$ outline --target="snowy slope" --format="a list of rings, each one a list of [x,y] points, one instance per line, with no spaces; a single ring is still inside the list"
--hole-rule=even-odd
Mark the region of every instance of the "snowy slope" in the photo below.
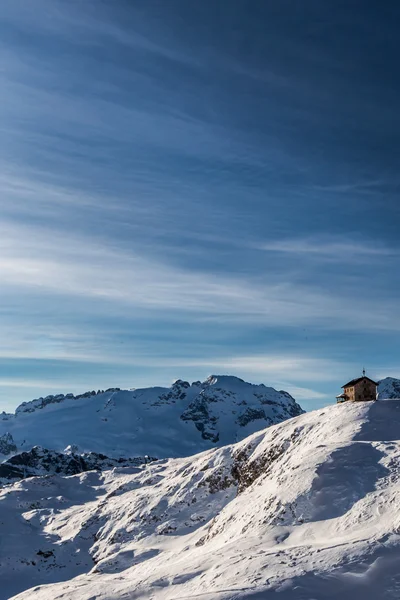
[[[182,600],[187,599],[214,600],[248,598],[255,600],[321,600],[328,599],[399,600],[400,592],[400,400],[383,402],[336,405],[300,416],[257,433],[236,444],[209,450],[193,457],[164,460],[141,467],[118,468],[101,473],[86,473],[69,477],[29,478],[0,491],[0,575],[2,600],[23,589],[32,588],[16,597],[20,600],[120,600],[125,599]]]
[[[189,383],[179,380],[169,388],[149,388],[132,391],[113,389],[100,393],[91,392],[79,397],[61,395],[38,399],[20,406],[14,415],[0,414],[0,456],[12,455],[21,450],[29,450],[36,445],[52,450],[61,451],[73,444],[79,452],[96,452],[117,458],[151,455],[159,458],[185,456],[213,447],[237,441],[256,431],[302,413],[301,408],[287,392],[280,392],[262,385],[253,385],[235,377],[223,376],[212,376],[204,382]]]

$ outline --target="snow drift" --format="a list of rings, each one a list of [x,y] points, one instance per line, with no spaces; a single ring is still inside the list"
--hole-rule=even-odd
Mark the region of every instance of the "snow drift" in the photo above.
[[[69,477],[55,476],[26,479],[0,491],[0,574],[2,599],[30,588],[16,597],[20,600],[112,600],[126,599],[181,600],[185,599],[218,600],[249,598],[256,600],[317,600],[332,599],[397,600],[400,596],[400,400],[369,403],[343,404],[304,414],[252,435],[239,443],[206,451],[193,457],[163,460],[143,466],[118,467],[105,472],[89,472]]]

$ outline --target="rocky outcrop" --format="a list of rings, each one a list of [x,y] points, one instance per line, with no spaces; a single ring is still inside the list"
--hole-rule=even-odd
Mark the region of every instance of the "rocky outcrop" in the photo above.
[[[172,385],[170,389],[166,392],[159,395],[152,404],[152,406],[159,406],[163,404],[167,404],[174,403],[178,401],[182,401],[186,398],[187,394],[187,390],[191,387],[189,382],[178,379]]]
[[[0,482],[4,483],[35,476],[40,476],[52,474],[71,475],[75,475],[83,472],[95,470],[100,471],[116,467],[133,466],[139,466],[155,460],[154,458],[145,457],[125,458],[114,459],[98,453],[93,452],[89,453],[77,454],[71,451],[71,448],[67,448],[65,453],[61,453],[45,449],[37,445],[29,451],[17,454],[0,464]]]
[[[267,417],[264,410],[260,408],[261,409],[252,408],[248,407],[239,416],[236,421],[242,427],[247,425],[253,421],[261,419],[265,420],[267,424],[271,424],[271,420]]]
[[[7,432],[1,436],[0,437],[0,455],[4,455],[6,456],[12,453],[17,451],[17,447],[15,443],[11,434]]]
[[[120,388],[109,388],[106,390],[98,390],[97,392],[94,390],[83,393],[84,394],[75,395],[71,393],[65,394],[49,395],[45,397],[41,397],[28,402],[24,402],[16,408],[15,413],[16,414],[20,413],[33,412],[38,409],[42,409],[49,404],[54,404],[62,402],[67,399],[77,400],[82,398],[86,398],[110,392],[115,392],[120,391]]]
[[[216,401],[215,398],[208,398],[203,395],[200,395],[191,403],[181,416],[181,419],[185,421],[192,421],[197,429],[201,432],[202,438],[216,443],[219,439],[219,434],[216,428],[217,418],[213,416],[209,408],[210,402]]]
[[[210,376],[203,384],[196,383],[191,385],[201,385],[199,393],[182,414],[181,419],[187,421],[192,421],[204,439],[217,443],[220,438],[219,427],[221,415],[225,407],[229,407],[232,413],[236,415],[235,423],[240,427],[244,427],[259,420],[257,429],[260,429],[294,416],[298,416],[304,412],[288,392],[282,391],[278,392],[272,388],[268,388],[263,385],[255,386],[250,385],[238,378]]]

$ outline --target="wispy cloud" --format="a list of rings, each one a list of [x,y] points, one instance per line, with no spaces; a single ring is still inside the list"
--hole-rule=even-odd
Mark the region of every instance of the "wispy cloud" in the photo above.
[[[347,241],[343,238],[329,239],[292,238],[273,241],[263,244],[260,249],[271,252],[283,253],[297,255],[310,255],[314,257],[325,259],[330,259],[340,261],[350,261],[354,259],[359,260],[360,258],[371,259],[371,257],[386,257],[399,255],[399,250],[394,248],[386,247],[371,240],[369,243],[361,241]]]
[[[179,311],[180,315],[188,314],[214,318],[222,317],[233,322],[257,321],[266,325],[294,326],[304,324],[327,328],[336,327],[378,329],[400,329],[397,304],[386,301],[384,313],[380,309],[379,298],[364,298],[354,305],[352,297],[340,292],[324,291],[316,287],[277,279],[271,283],[259,281],[257,277],[218,275],[198,269],[186,268],[142,255],[133,247],[131,251],[107,247],[87,238],[58,232],[38,227],[7,224],[0,226],[0,277],[4,286],[16,287],[38,293],[66,297],[70,296],[97,302],[99,310],[109,310],[110,305],[124,307],[125,311],[132,307],[161,314],[165,311]]]
[[[58,379],[53,380],[48,380],[28,379],[24,377],[16,378],[4,378],[0,377],[0,388],[37,389],[43,393],[49,390],[53,390],[53,393],[58,393],[54,390],[57,388],[61,390],[67,388],[71,385],[71,382],[63,382]]]
[[[77,43],[76,35],[79,35],[79,44],[83,46],[97,45],[101,43],[118,44],[149,53],[183,64],[196,64],[193,58],[186,53],[170,46],[154,36],[146,35],[144,17],[143,13],[134,5],[129,6],[128,15],[138,26],[136,30],[127,30],[117,25],[108,18],[112,12],[107,5],[100,5],[93,9],[94,3],[89,0],[85,5],[80,6],[72,4],[67,7],[57,0],[37,0],[41,7],[39,11],[19,0],[15,0],[6,4],[2,15],[4,21],[13,24],[17,18],[21,26],[29,30],[41,31],[43,34],[61,36],[67,41]]]
[[[4,286],[15,286],[35,292],[63,297],[71,296],[105,304],[103,310],[109,310],[109,305],[131,307],[154,311],[178,311],[182,314],[196,314],[215,318],[219,316],[228,320],[245,322],[251,320],[270,325],[292,326],[311,323],[315,326],[379,329],[400,327],[396,305],[391,306],[387,301],[385,313],[377,311],[376,300],[366,298],[356,306],[343,294],[325,293],[317,288],[278,280],[273,283],[262,283],[255,278],[235,277],[185,268],[142,256],[134,249],[130,252],[106,247],[88,239],[41,228],[4,224],[0,229],[0,277]]]
[[[205,366],[216,369],[238,373],[242,372],[251,373],[258,376],[264,376],[267,380],[271,380],[271,376],[275,381],[311,381],[315,382],[330,381],[336,381],[339,374],[343,372],[344,362],[316,357],[310,357],[303,354],[299,355],[291,354],[281,354],[277,353],[239,356],[215,357],[210,360],[190,361],[191,366]]]
[[[230,373],[238,376],[246,374],[255,377],[261,382],[289,382],[293,387],[293,382],[310,382],[317,383],[338,381],[345,370],[351,370],[351,365],[342,361],[320,358],[315,356],[275,353],[252,355],[235,355],[222,357],[217,354],[210,354],[211,348],[207,349],[207,356],[201,357],[202,348],[193,348],[193,357],[187,357],[183,352],[179,353],[179,343],[175,347],[176,355],[166,348],[151,352],[140,344],[120,347],[112,339],[109,343],[100,335],[97,342],[104,341],[102,347],[96,349],[95,339],[90,343],[86,340],[81,349],[81,355],[74,346],[74,339],[61,345],[53,344],[42,339],[43,351],[27,351],[3,348],[0,352],[0,358],[10,358],[53,361],[86,362],[96,364],[111,364],[134,367],[156,367],[162,369],[175,369],[178,375],[180,369],[200,370],[205,373]]]
[[[375,380],[380,380],[389,377],[400,379],[400,368],[399,364],[392,365],[390,364],[384,367],[380,366],[376,371],[373,376]]]
[[[300,387],[284,381],[281,385],[282,389],[290,393],[297,401],[302,402],[307,401],[306,410],[312,410],[313,406],[312,403],[317,401],[322,402],[329,404],[332,402],[333,398],[330,394],[308,388]]]

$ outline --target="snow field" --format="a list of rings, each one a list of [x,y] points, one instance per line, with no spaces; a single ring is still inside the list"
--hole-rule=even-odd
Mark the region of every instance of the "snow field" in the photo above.
[[[100,474],[91,472],[71,477],[32,478],[5,488],[0,493],[1,576],[5,598],[31,587],[14,598],[34,600],[145,599],[176,600],[185,598],[236,599],[243,598],[293,600],[353,599],[358,596],[368,600],[392,600],[400,598],[400,513],[398,509],[400,497],[400,400],[367,404],[344,404],[304,414],[254,434],[239,443],[207,451],[192,457],[162,460],[143,467],[117,468]],[[11,564],[17,571],[17,577],[5,578]],[[12,550],[8,565],[3,561]]]

